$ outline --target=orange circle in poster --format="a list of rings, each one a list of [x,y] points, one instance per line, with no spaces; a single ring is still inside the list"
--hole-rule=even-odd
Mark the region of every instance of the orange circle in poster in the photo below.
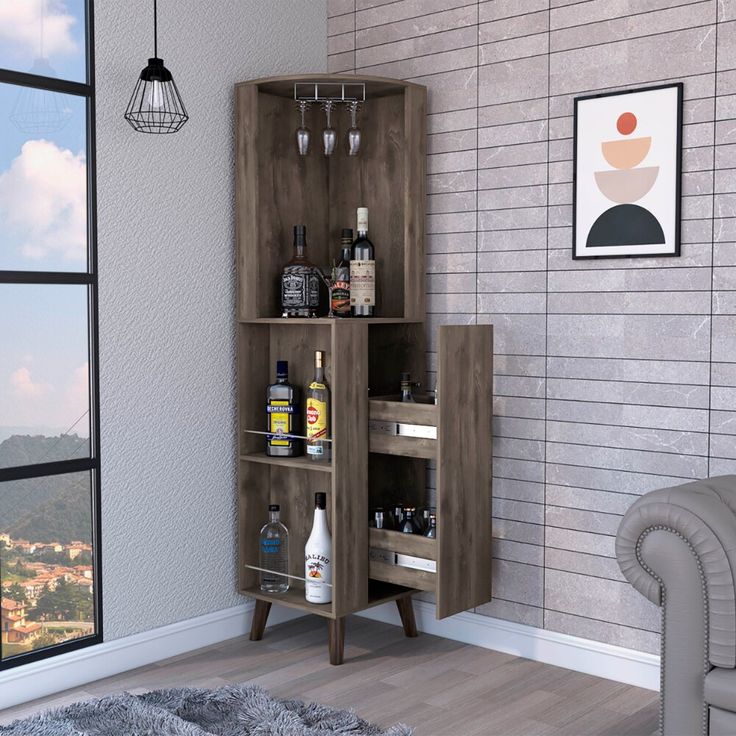
[[[618,117],[617,124],[617,129],[620,134],[625,135],[629,135],[636,129],[637,123],[637,118],[632,112],[625,112]]]

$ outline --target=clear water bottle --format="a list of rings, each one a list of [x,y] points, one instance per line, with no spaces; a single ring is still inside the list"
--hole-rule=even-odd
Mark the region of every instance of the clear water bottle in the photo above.
[[[289,587],[288,569],[289,559],[289,546],[288,531],[284,524],[279,521],[280,506],[272,503],[269,507],[270,521],[263,526],[260,532],[260,588],[262,592],[277,593],[285,593]]]

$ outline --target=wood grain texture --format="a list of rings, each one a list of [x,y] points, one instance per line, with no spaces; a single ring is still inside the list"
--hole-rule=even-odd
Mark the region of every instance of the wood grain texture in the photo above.
[[[338,617],[328,622],[328,637],[329,659],[331,665],[342,665],[344,660],[345,638],[345,617]]]
[[[357,207],[364,206],[369,210],[368,235],[375,247],[376,275],[376,315],[383,317],[404,317],[404,267],[405,259],[403,182],[404,178],[404,111],[403,94],[370,99],[361,107],[359,124],[362,132],[361,149],[358,156],[348,156],[342,136],[337,150],[329,159],[329,235],[336,256],[339,242],[340,230],[346,227],[356,228]],[[342,131],[346,126],[342,125],[343,116],[339,124]]]
[[[238,244],[237,270],[238,274],[238,313],[241,319],[259,316],[258,250],[256,246],[259,241],[259,188],[258,179],[259,165],[258,136],[259,122],[258,89],[256,85],[241,85],[236,88],[236,167],[235,178],[236,200],[236,236]]]
[[[370,452],[434,460],[437,456],[438,440],[390,435],[371,431],[369,438]]]
[[[288,592],[276,594],[262,592],[258,586],[242,589],[240,592],[244,595],[254,598],[258,601],[263,601],[279,605],[323,618],[334,618],[334,613],[330,604],[314,604],[306,601],[304,591],[304,584],[298,581],[291,580]]]
[[[439,413],[437,476],[437,531],[438,553],[437,617],[442,618],[490,601],[491,595],[491,516],[493,329],[490,325],[444,326],[439,327],[438,384],[440,398]]]
[[[369,419],[374,420],[386,421],[433,426],[437,426],[438,418],[438,408],[433,402],[422,403],[416,400],[416,403],[402,402],[399,396],[388,398],[378,397],[369,399]]]
[[[403,628],[351,616],[345,651],[346,664],[332,668],[324,654],[329,634],[323,621],[311,616],[268,629],[262,642],[250,642],[246,635],[0,712],[2,725],[52,707],[124,691],[136,693],[152,689],[183,687],[214,688],[230,684],[251,683],[267,689],[274,697],[317,702],[337,708],[353,708],[359,716],[385,729],[398,720],[414,728],[414,736],[572,736],[647,736],[657,729],[658,693],[426,634],[417,639],[406,639]]]
[[[271,608],[271,602],[260,600],[256,600],[251,626],[250,641],[260,641],[263,637],[263,635]]]
[[[425,246],[424,239],[425,217],[426,171],[426,132],[427,92],[425,87],[408,87],[404,94],[404,144],[403,148],[404,192],[404,313],[406,317],[423,318],[426,310],[425,301]]]
[[[299,468],[312,471],[328,473],[332,473],[332,467],[331,463],[319,463],[311,460],[304,456],[300,457],[292,458],[268,456],[263,452],[255,452],[239,456],[242,461],[260,463],[285,467]]]
[[[332,493],[333,575],[335,610],[338,616],[359,610],[368,603],[368,464],[367,441],[368,407],[368,326],[357,320],[337,320],[332,329],[332,419],[333,455]]]
[[[390,530],[371,528],[369,532],[369,543],[371,548],[385,550],[432,560],[437,558],[437,548],[436,539],[430,539],[421,535],[404,533]]]
[[[428,572],[423,570],[418,570],[371,560],[369,564],[370,577],[374,579],[429,592],[435,592],[437,584],[435,573]]]
[[[414,638],[418,636],[418,632],[416,624],[412,600],[409,596],[401,599],[397,599],[396,602],[405,636],[410,638]]]

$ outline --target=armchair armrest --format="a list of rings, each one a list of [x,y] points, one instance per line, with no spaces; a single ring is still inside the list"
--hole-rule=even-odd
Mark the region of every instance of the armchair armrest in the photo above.
[[[619,528],[616,543],[616,554],[621,571],[633,587],[657,605],[662,605],[662,595],[668,579],[673,581],[687,573],[680,562],[673,557],[652,554],[653,545],[647,545],[646,538],[653,532],[669,532],[680,538],[694,556],[700,579],[692,581],[705,607],[708,657],[713,666],[735,668],[736,661],[736,475],[717,477],[648,493],[636,501],[626,513]]]

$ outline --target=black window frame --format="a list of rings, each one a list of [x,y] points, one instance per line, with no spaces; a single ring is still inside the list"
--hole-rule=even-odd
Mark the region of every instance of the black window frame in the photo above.
[[[85,0],[86,82],[76,82],[0,68],[0,83],[32,88],[72,95],[86,100],[87,227],[87,243],[88,255],[86,272],[55,272],[0,270],[0,285],[11,284],[86,285],[88,300],[88,339],[90,399],[90,457],[0,469],[0,494],[3,482],[81,472],[89,472],[91,488],[92,520],[93,593],[95,619],[94,634],[41,649],[19,654],[3,660],[0,652],[0,672],[9,669],[102,643],[103,638],[101,535],[99,369],[97,223],[94,36],[94,0]]]

